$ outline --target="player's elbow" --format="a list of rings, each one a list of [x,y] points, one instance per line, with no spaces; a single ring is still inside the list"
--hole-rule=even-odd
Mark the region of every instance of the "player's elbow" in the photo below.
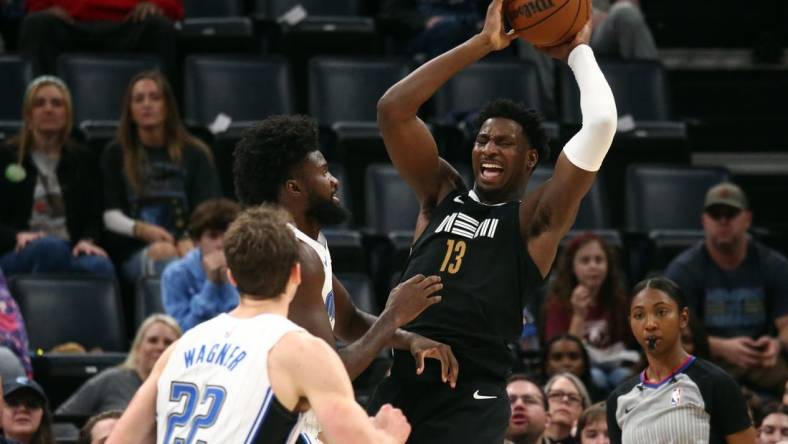
[[[411,112],[405,105],[403,100],[398,92],[397,92],[396,86],[391,88],[377,101],[377,118],[378,122],[381,126],[399,121],[404,120],[409,116],[415,114],[415,112]]]
[[[617,116],[615,107],[613,107],[611,111],[607,111],[598,115],[593,118],[583,122],[583,128],[594,134],[596,140],[605,141],[609,145],[612,141],[617,130]]]

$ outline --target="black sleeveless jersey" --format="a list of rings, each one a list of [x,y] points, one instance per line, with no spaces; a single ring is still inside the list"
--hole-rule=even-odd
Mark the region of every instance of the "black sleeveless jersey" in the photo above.
[[[522,312],[527,296],[543,282],[542,276],[529,255],[522,240],[519,219],[519,200],[497,205],[485,205],[471,197],[475,193],[460,189],[449,194],[432,213],[429,224],[414,245],[400,281],[404,281],[417,274],[442,276],[441,302],[430,307],[404,329],[450,345],[460,364],[460,375],[490,376],[496,378],[506,377],[512,366],[512,358],[506,344],[518,338],[522,328]],[[412,373],[412,358],[408,352],[396,352],[393,372],[402,367],[404,373]]]

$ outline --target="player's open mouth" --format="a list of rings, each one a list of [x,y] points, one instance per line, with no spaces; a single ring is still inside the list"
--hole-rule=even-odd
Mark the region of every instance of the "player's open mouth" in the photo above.
[[[488,161],[483,161],[480,166],[480,173],[481,177],[488,181],[494,181],[499,179],[502,175],[504,170],[502,166],[496,163]]]

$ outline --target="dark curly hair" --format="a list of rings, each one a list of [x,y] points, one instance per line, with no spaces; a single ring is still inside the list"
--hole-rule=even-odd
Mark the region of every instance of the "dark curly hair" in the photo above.
[[[578,282],[577,278],[574,272],[574,260],[577,253],[582,247],[592,242],[597,242],[604,252],[608,263],[606,276],[597,294],[598,299],[597,304],[605,308],[605,317],[608,323],[611,341],[628,340],[627,317],[623,307],[627,307],[627,295],[624,274],[618,259],[618,255],[605,240],[592,232],[585,232],[572,239],[559,258],[554,279],[552,279],[549,292],[544,305],[545,310],[550,304],[557,304],[569,311],[572,311],[571,295]]]
[[[293,170],[308,154],[319,149],[318,126],[314,119],[304,115],[279,115],[267,118],[245,132],[244,136],[235,147],[234,156],[234,181],[237,197],[244,206],[251,206],[266,203],[276,203],[281,185],[292,176]]]
[[[515,102],[507,99],[499,99],[490,102],[481,109],[474,123],[477,132],[484,122],[491,118],[504,118],[517,122],[521,126],[526,137],[531,147],[537,150],[539,156],[539,160],[546,159],[550,156],[549,138],[543,124],[543,117],[541,113],[533,109],[527,108],[524,104]]]

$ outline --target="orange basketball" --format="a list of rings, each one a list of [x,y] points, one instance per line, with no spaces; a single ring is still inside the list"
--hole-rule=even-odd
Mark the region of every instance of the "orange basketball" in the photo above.
[[[504,5],[506,16],[510,25],[516,31],[519,36],[537,47],[552,46],[562,43],[572,38],[580,31],[587,21],[590,15],[590,0],[506,0]]]

